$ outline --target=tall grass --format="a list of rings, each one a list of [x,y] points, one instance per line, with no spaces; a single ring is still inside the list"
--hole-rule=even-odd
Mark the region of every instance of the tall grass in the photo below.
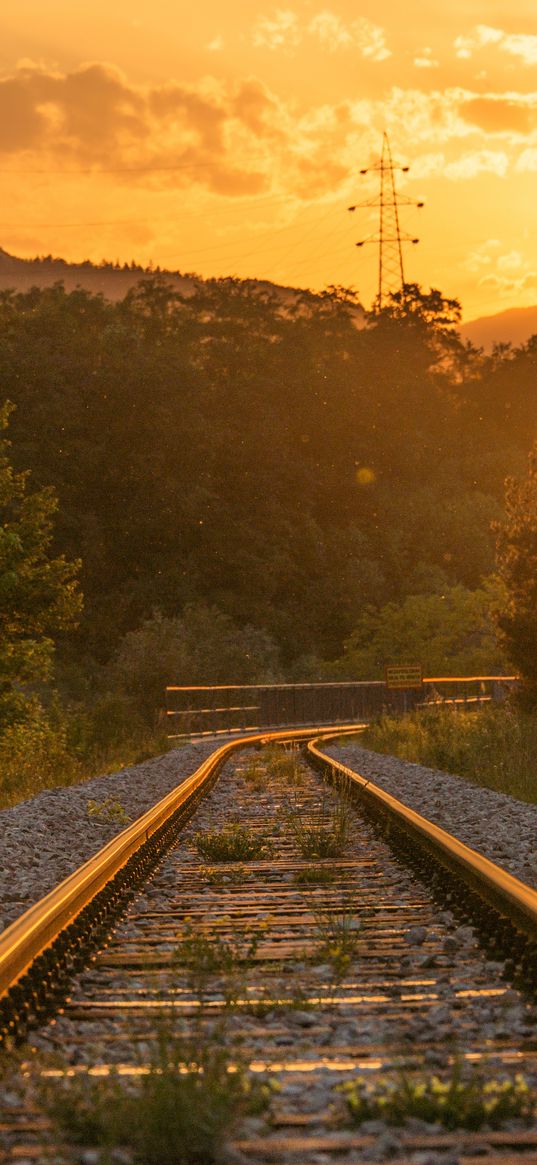
[[[364,747],[398,756],[404,759],[465,776],[476,783],[533,803],[537,802],[537,713],[528,713],[507,704],[472,712],[463,712],[441,707],[419,711],[400,718],[384,717],[368,728],[362,739]]]
[[[12,806],[49,788],[79,783],[97,775],[114,771],[166,751],[169,745],[163,730],[152,728],[128,706],[127,702],[112,695],[98,700],[90,710],[77,707],[63,709],[54,703],[46,712],[36,703],[31,715],[26,721],[9,725],[0,735],[0,809]]]

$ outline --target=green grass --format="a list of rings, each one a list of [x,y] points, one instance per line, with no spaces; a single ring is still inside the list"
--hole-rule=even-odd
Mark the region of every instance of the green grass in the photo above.
[[[345,977],[353,961],[359,953],[361,924],[352,910],[314,909],[315,927],[314,936],[317,943],[313,958],[316,963],[326,963],[330,965],[335,980],[339,982]]]
[[[474,712],[458,712],[444,708],[428,709],[402,717],[384,717],[368,728],[360,743],[365,747],[464,776],[476,783],[533,803],[537,802],[537,713],[529,714],[505,703]]]
[[[338,797],[337,801],[331,806],[324,801],[319,805],[318,820],[304,820],[303,810],[300,806],[288,805],[285,811],[286,819],[302,856],[308,859],[323,859],[339,857],[343,851],[347,842],[351,823],[350,806],[345,797]]]
[[[232,1006],[240,995],[244,993],[246,972],[253,964],[261,936],[267,924],[262,924],[257,928],[227,929],[225,937],[215,934],[205,933],[187,917],[177,937],[178,941],[172,955],[175,969],[184,971],[190,989],[202,1004],[216,977],[222,982],[222,991],[227,1005]]]
[[[45,789],[79,784],[96,776],[116,771],[167,751],[171,745],[161,730],[155,731],[132,716],[123,718],[123,709],[119,715],[110,701],[101,703],[92,716],[55,710],[46,715],[40,708],[28,721],[10,725],[0,735],[0,809],[7,808],[36,795]]]
[[[295,881],[301,885],[324,885],[331,884],[335,879],[341,875],[341,870],[328,866],[308,866],[296,872],[295,877]]]
[[[270,775],[277,780],[293,786],[299,786],[303,784],[304,778],[304,772],[300,757],[300,750],[296,745],[286,746],[271,745],[264,749],[262,755],[267,769]]]
[[[240,1061],[234,1059],[232,1064],[224,1044],[214,1037],[202,1039],[198,1033],[197,1039],[188,1041],[164,1033],[159,1037],[157,1052],[147,1072],[125,1082],[113,1074],[106,1078],[94,1078],[84,1073],[46,1081],[42,1087],[41,1103],[66,1143],[104,1149],[101,1161],[109,1161],[111,1148],[130,1149],[137,1165],[215,1165],[224,1159],[226,1141],[233,1127],[245,1114],[262,1112],[269,1098],[266,1087],[251,1079]]]
[[[266,834],[252,831],[237,824],[230,824],[222,829],[201,831],[195,834],[194,843],[199,854],[208,862],[238,862],[252,860],[262,860],[270,855],[272,847]]]
[[[476,1067],[464,1074],[460,1061],[456,1061],[448,1078],[442,1080],[438,1075],[415,1077],[401,1070],[395,1079],[383,1078],[374,1082],[350,1081],[340,1087],[346,1102],[348,1116],[352,1124],[359,1125],[367,1120],[381,1119],[392,1125],[403,1125],[410,1117],[433,1123],[437,1123],[450,1130],[462,1128],[476,1130],[485,1125],[495,1129],[514,1119],[530,1122],[535,1112],[535,1097],[521,1074],[498,1080],[488,1080]]]
[[[87,810],[88,816],[104,823],[112,822],[119,825],[127,825],[131,819],[121,802],[108,795],[102,802],[90,799],[87,803]]]

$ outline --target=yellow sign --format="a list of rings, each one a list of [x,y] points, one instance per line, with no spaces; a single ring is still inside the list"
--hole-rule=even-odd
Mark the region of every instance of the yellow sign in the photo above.
[[[385,667],[385,679],[386,687],[391,690],[401,689],[418,688],[422,687],[422,669],[421,665],[390,665]]]

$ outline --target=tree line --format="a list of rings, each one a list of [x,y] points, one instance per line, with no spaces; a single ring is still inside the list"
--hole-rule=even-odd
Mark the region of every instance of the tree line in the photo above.
[[[357,295],[341,287],[284,299],[275,291],[233,279],[198,282],[192,295],[182,296],[157,272],[115,303],[81,289],[67,294],[62,286],[0,294],[1,397],[13,405],[2,471],[11,481],[2,494],[1,603],[16,607],[16,548],[22,522],[41,546],[20,598],[29,640],[57,641],[56,685],[67,699],[83,701],[104,689],[125,693],[149,718],[164,681],[216,682],[290,678],[376,678],[389,653],[422,660],[433,672],[522,665],[511,644],[517,618],[512,581],[518,570],[512,525],[535,499],[511,486],[505,526],[504,481],[522,478],[537,425],[537,336],[519,348],[501,346],[488,356],[459,338],[459,303],[411,284],[382,311],[365,314],[365,326],[357,327]],[[50,673],[50,650],[34,647],[19,675],[3,653],[4,707],[30,685],[34,701]],[[499,577],[495,565],[496,523],[502,528]],[[504,643],[494,635],[493,614],[498,613]]]

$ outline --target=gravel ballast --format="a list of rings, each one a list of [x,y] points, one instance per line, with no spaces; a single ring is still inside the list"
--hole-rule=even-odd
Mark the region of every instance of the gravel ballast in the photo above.
[[[102,803],[107,797],[119,802],[130,820],[134,821],[190,775],[218,745],[212,741],[188,745],[129,768],[76,785],[45,790],[33,798],[0,812],[0,932],[125,828],[127,824],[88,815],[88,801],[93,800]]]
[[[43,791],[32,799],[0,813],[0,932],[111,839],[126,825],[88,815],[88,800],[102,801],[109,796],[118,801],[133,821],[191,774],[218,745],[211,740],[174,750],[141,764],[73,786]],[[537,889],[537,807],[473,784],[465,779],[351,745],[343,747],[329,746],[328,753],[372,781]]]
[[[353,743],[346,746],[329,746],[324,751],[424,816],[526,883],[537,889],[537,805],[519,801],[511,796],[475,784],[461,777],[365,749]]]

